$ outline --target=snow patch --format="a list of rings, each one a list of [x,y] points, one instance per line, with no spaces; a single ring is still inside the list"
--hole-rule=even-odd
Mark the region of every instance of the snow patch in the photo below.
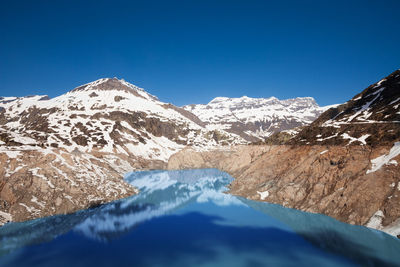
[[[349,143],[348,144],[348,145],[356,141],[357,141],[361,142],[364,145],[366,145],[366,140],[370,135],[371,134],[366,134],[358,138],[355,138],[351,136],[346,133],[345,133],[341,135],[343,139],[350,139]]]
[[[329,151],[330,150],[325,150],[321,152],[320,151],[320,155],[322,155]]]
[[[269,195],[269,191],[268,190],[266,191],[261,192],[257,191],[257,192],[260,196],[261,201],[262,200],[265,200]]]
[[[0,150],[0,153],[6,153],[9,158],[16,158],[21,155],[21,152],[20,151],[16,151],[10,150],[6,149],[8,150]]]
[[[42,179],[48,184],[50,188],[54,189],[55,187],[47,177],[42,174],[40,174],[38,173],[40,169],[41,168],[38,167],[28,170],[31,171],[33,175]]]
[[[367,170],[366,174],[368,174],[376,171],[380,169],[383,165],[387,165],[392,164],[397,165],[397,161],[392,161],[392,159],[400,154],[400,142],[396,142],[389,152],[389,154],[380,156],[372,160],[371,159],[372,166],[370,170]]]
[[[376,229],[380,229],[378,228],[381,227],[382,219],[383,221],[384,216],[383,212],[380,210],[378,210],[370,219],[366,225],[368,227]]]
[[[38,205],[42,208],[46,207],[45,206],[45,203],[43,202],[38,201],[37,197],[33,196],[32,197],[31,202],[32,202]]]
[[[391,105],[399,101],[400,101],[400,98],[398,98],[395,100],[388,104]]]
[[[388,234],[396,237],[396,236],[400,235],[400,218],[399,218],[389,225],[384,227],[382,226],[382,222],[385,216],[381,210],[378,210],[370,219],[366,226],[375,229],[380,230]]]
[[[25,207],[26,210],[34,216],[37,216],[42,212],[38,209],[37,209],[34,207],[27,206],[26,204],[22,203],[17,203],[21,206]]]
[[[337,133],[333,135],[325,138],[318,138],[317,141],[323,141],[334,138],[338,136],[338,133]]]
[[[4,220],[11,222],[12,220],[12,215],[8,213],[1,211],[0,212],[0,217],[4,218]]]

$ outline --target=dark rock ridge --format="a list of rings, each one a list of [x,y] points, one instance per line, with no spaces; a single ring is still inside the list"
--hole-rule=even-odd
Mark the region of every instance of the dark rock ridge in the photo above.
[[[355,144],[366,144],[371,146],[382,145],[391,145],[400,137],[400,70],[397,70],[387,77],[367,88],[347,102],[336,107],[330,109],[325,112],[309,126],[303,128],[295,138],[291,139],[290,144],[340,145]]]

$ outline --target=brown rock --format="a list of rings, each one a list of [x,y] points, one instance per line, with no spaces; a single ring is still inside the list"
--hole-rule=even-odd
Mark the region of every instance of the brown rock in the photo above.
[[[203,152],[198,152],[188,149],[179,152],[171,157],[168,163],[168,169],[201,168],[218,168],[231,174],[236,179],[229,185],[230,193],[253,199],[261,200],[257,191],[268,191],[269,195],[265,201],[307,211],[323,213],[345,222],[364,225],[378,209],[385,212],[383,224],[387,225],[400,217],[400,209],[398,205],[400,194],[394,191],[398,189],[390,186],[394,183],[397,185],[400,181],[398,174],[400,170],[399,166],[393,165],[388,165],[375,172],[367,174],[367,170],[371,169],[371,160],[388,152],[392,146],[371,147],[367,146],[241,146],[226,150],[218,150]]]

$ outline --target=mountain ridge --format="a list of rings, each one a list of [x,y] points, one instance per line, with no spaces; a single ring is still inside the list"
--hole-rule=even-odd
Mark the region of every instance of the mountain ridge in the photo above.
[[[323,113],[319,118],[306,127],[294,138],[289,142],[292,144],[327,144],[346,145],[358,143],[373,145],[379,144],[381,145],[386,144],[390,145],[399,138],[400,134],[400,70],[397,70],[386,77],[368,87],[356,95],[348,101]]]
[[[239,98],[219,97],[214,98],[207,104],[194,104],[183,106],[183,108],[193,113],[203,121],[209,129],[222,129],[228,132],[239,135],[247,141],[252,142],[263,140],[273,134],[280,131],[289,130],[309,124],[326,110],[337,105],[332,105],[320,108],[313,97],[299,97],[291,99],[280,100],[275,97],[263,98],[253,98],[244,96]]]

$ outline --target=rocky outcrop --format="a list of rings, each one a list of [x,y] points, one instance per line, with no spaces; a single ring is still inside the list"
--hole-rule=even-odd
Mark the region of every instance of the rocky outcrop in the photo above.
[[[389,154],[392,147],[384,146],[371,147],[366,146],[264,146],[239,146],[226,150],[217,150],[202,152],[186,149],[172,156],[168,163],[168,169],[209,168],[217,168],[231,174],[235,179],[230,186],[229,193],[251,199],[280,204],[284,206],[301,210],[329,215],[342,221],[354,224],[367,225],[376,212],[380,210],[383,214],[381,224],[374,227],[377,228],[392,225],[400,216],[400,209],[398,205],[400,198],[400,166],[394,164],[394,160],[400,160],[399,154],[391,159],[393,164],[383,164],[378,170],[374,164],[374,160],[380,156]]]
[[[54,149],[38,149],[34,150],[18,150],[0,151],[0,200],[0,224],[9,221],[22,221],[55,214],[69,213],[77,210],[94,206],[135,194],[137,190],[123,181],[122,175],[135,167],[139,167],[137,162],[123,155],[114,155],[100,152],[88,154],[77,151],[70,153],[64,150]]]

